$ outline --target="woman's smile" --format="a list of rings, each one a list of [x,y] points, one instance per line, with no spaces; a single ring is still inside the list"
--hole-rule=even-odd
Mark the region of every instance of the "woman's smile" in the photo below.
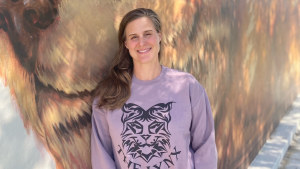
[[[137,52],[141,54],[145,54],[150,53],[148,52],[152,49],[151,48],[147,48],[145,49],[137,50]]]

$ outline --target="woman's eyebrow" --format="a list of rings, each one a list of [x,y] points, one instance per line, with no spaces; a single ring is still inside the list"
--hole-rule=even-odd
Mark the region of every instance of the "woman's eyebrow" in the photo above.
[[[154,30],[148,30],[144,31],[144,33],[147,32],[152,32]],[[129,34],[128,36],[138,35],[135,33],[131,33],[133,34]]]
[[[146,32],[152,32],[154,30],[145,30],[147,31],[143,31]]]
[[[132,36],[137,34],[133,33],[131,34],[127,35],[129,36]]]

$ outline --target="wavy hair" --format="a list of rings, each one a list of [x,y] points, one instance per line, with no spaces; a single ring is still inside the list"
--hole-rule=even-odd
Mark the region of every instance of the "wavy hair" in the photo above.
[[[121,108],[124,104],[129,98],[131,94],[131,84],[133,73],[133,67],[134,67],[132,58],[130,55],[128,50],[125,45],[126,38],[125,31],[127,24],[139,18],[144,17],[149,18],[152,22],[157,32],[160,33],[161,31],[161,23],[159,18],[157,14],[153,10],[144,8],[138,8],[129,12],[125,15],[120,23],[119,28],[118,34],[119,48],[117,55],[113,59],[108,72],[107,76],[99,83],[95,93],[95,97],[99,97],[98,106],[110,110]],[[158,55],[160,61],[160,51]]]

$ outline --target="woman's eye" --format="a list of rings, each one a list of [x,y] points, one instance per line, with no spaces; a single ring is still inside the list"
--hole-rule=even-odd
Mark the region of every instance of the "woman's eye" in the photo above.
[[[131,37],[131,40],[138,39],[136,38],[138,37],[135,36]]]

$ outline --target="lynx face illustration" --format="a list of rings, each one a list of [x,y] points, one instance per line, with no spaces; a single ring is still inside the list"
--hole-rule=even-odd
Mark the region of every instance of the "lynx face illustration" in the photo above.
[[[171,133],[169,132],[168,125],[171,120],[170,111],[174,102],[169,102],[165,104],[161,103],[157,104],[146,110],[139,106],[135,104],[131,103],[125,104],[122,108],[123,114],[121,120],[123,124],[123,130],[121,134],[122,138],[122,145],[128,155],[131,155],[134,159],[141,158],[147,162],[149,162],[152,158],[156,157],[160,157],[170,149],[170,139]]]

